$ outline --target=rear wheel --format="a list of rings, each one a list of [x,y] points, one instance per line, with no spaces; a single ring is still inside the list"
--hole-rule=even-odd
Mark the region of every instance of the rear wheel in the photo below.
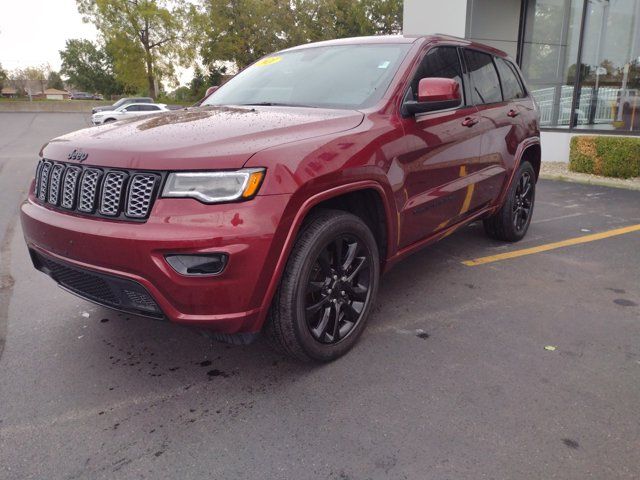
[[[300,234],[289,259],[279,287],[272,304],[266,327],[267,335],[276,348],[298,359],[325,362],[336,359],[353,347],[363,330],[376,294],[379,280],[379,260],[377,244],[369,228],[359,217],[345,212],[326,210],[314,216],[306,225]]]
[[[522,239],[526,234],[532,217],[535,199],[536,174],[531,163],[524,161],[520,166],[510,187],[504,204],[498,212],[483,222],[486,233],[491,237],[501,241],[516,242]]]

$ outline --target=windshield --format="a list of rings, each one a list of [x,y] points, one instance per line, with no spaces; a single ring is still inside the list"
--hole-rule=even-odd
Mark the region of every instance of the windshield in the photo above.
[[[126,99],[119,99],[115,104],[114,102],[113,107],[117,108],[123,105],[128,100]]]
[[[283,52],[265,57],[243,71],[205,100],[202,105],[269,105],[302,106],[336,108],[362,108],[371,105],[382,97],[410,46],[409,44],[361,44],[359,45],[340,45],[321,47],[315,47]]]

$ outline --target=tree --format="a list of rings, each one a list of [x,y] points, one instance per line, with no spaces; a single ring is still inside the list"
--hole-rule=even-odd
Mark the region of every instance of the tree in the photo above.
[[[101,33],[116,59],[115,66],[116,76],[125,83],[130,83],[131,79],[138,76],[143,64],[149,96],[157,97],[157,84],[162,78],[172,80],[175,76],[174,68],[176,63],[186,64],[190,57],[190,50],[184,41],[185,33],[185,16],[186,8],[182,0],[175,0],[170,3],[166,0],[77,0],[78,9],[86,21],[93,23]]]
[[[53,70],[51,70],[48,75],[47,80],[47,88],[51,88],[59,90],[64,90],[64,84],[61,77],[59,73]]]
[[[41,65],[43,66],[35,66],[27,67],[22,71],[27,80],[29,93],[34,93],[35,90],[39,89],[40,93],[44,91],[49,70],[50,70],[49,66]]]
[[[217,61],[230,61],[235,63],[239,69],[244,67],[263,55],[288,46],[288,41],[284,33],[290,13],[288,2],[281,0],[202,0],[200,7],[192,10],[192,22],[197,33],[196,38],[200,39],[200,53],[205,64],[210,65]]]
[[[200,67],[196,66],[194,69],[194,76],[190,83],[189,88],[192,99],[198,99],[203,97],[208,87],[207,80]]]
[[[8,78],[7,73],[2,67],[1,63],[0,66],[0,88],[1,90],[4,86],[4,84]]]
[[[42,92],[44,90],[49,68],[48,66],[32,66],[21,69],[15,69],[9,73],[9,79],[20,95],[25,94],[30,96],[38,92]]]
[[[77,88],[91,92],[98,92],[108,95],[123,92],[123,86],[116,81],[113,71],[113,61],[107,51],[99,48],[89,40],[79,39],[66,40],[65,49],[59,52],[62,60],[61,73],[67,77],[69,82]]]
[[[191,9],[191,23],[194,27],[199,44],[199,52],[205,64],[210,65],[217,61],[233,61],[238,68],[243,68],[262,56],[277,50],[314,41],[365,35],[375,35],[400,33],[402,24],[402,0],[200,0],[199,4]]]

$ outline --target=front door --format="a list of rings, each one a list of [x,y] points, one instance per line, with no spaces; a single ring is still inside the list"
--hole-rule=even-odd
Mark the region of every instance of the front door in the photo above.
[[[465,92],[462,105],[457,108],[421,114],[403,119],[405,153],[398,156],[396,164],[392,165],[394,181],[395,199],[399,213],[400,229],[399,247],[402,248],[431,235],[457,222],[469,209],[473,186],[469,174],[479,157],[481,133],[477,126],[479,120],[477,108],[468,101],[469,93]],[[434,77],[452,78],[458,81],[464,93],[465,88],[458,48],[451,46],[437,46],[431,48],[425,55],[412,80],[405,98],[417,100],[417,86],[421,78]]]

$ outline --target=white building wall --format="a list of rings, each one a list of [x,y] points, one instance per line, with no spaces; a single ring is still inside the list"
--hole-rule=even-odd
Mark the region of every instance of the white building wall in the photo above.
[[[404,0],[403,13],[404,22],[403,29],[404,35],[419,35],[441,33],[460,37],[464,37],[466,33],[466,26],[467,8],[468,0]]]
[[[518,37],[521,2],[517,0],[468,0],[466,31],[465,37],[497,48],[506,52],[515,60],[517,53]]]

